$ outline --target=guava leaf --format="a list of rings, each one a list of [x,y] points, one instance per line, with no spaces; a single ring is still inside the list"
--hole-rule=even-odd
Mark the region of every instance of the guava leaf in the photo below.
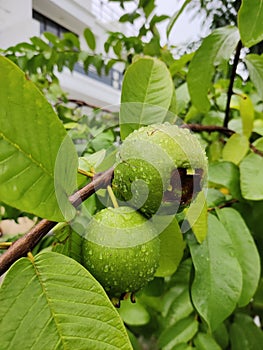
[[[212,79],[215,71],[215,67],[217,66],[225,60],[229,60],[239,40],[239,34],[236,27],[226,26],[228,27],[219,28],[215,30],[207,37],[203,41],[201,45],[195,54],[189,66],[189,70],[187,78],[188,87],[192,102],[193,105],[201,112],[207,112],[210,108],[210,103],[207,95],[212,84]]]
[[[261,100],[263,100],[263,55],[251,54],[249,54],[245,57],[245,61],[249,74],[251,80],[255,86],[257,90],[258,95],[260,96]]]
[[[242,125],[243,135],[247,136],[248,139],[251,135],[253,129],[254,115],[254,107],[250,97],[244,94],[240,99],[240,113],[242,121]]]
[[[22,258],[13,265],[6,276],[0,290],[0,324],[1,349],[36,349],[40,350],[53,349],[91,349],[106,350],[119,349],[132,350],[131,346],[124,327],[118,314],[102,288],[86,269],[72,259],[60,254],[51,252],[39,254],[32,259]]]
[[[234,250],[231,238],[221,222],[213,215],[209,213],[208,220],[208,233],[206,239],[202,244],[198,244],[193,235],[189,236],[188,241],[195,271],[195,277],[191,288],[192,300],[199,314],[206,322],[211,330],[215,330],[217,326],[233,312],[239,300],[242,289],[242,271]]]
[[[174,88],[173,82],[169,70],[163,62],[155,58],[149,57],[138,58],[134,63],[132,63],[125,73],[122,88],[120,115],[120,127],[122,140],[126,138],[130,133],[144,125],[148,125],[156,123],[161,123],[164,121],[172,99]]]
[[[171,289],[171,293],[175,294],[175,296],[168,310],[167,314],[165,318],[165,323],[166,327],[172,326],[180,320],[184,318],[189,316],[194,310],[191,300],[189,290],[189,286],[188,284],[183,286],[181,285],[175,287]],[[177,296],[176,293],[177,292],[176,287],[180,290],[180,291]]]
[[[187,211],[186,218],[187,219],[194,234],[196,238],[199,243],[203,242],[206,237],[207,233],[207,220],[208,216],[207,211],[207,206],[206,199],[204,191],[200,191],[197,196],[196,198],[191,204]],[[185,230],[182,231],[185,232]]]
[[[19,209],[53,221],[67,221],[73,218],[75,210],[68,200],[68,196],[74,191],[77,171],[77,155],[72,142],[51,106],[33,83],[27,79],[24,73],[13,63],[4,57],[0,57],[0,74],[2,83],[0,89],[0,147],[1,151],[0,160],[1,165],[0,180],[0,197],[2,202]]]
[[[197,319],[196,321],[194,317],[190,316],[188,317],[183,319],[176,323],[172,326],[165,329],[161,334],[158,341],[159,347],[163,350],[170,350],[174,349],[175,346],[180,344],[181,343],[186,343],[194,337],[198,330],[198,324]]]
[[[159,235],[160,239],[160,256],[159,265],[157,270],[155,276],[159,277],[163,277],[172,275],[176,270],[183,256],[184,251],[185,247],[185,242],[183,239],[182,233],[178,224],[176,218],[170,220],[171,216],[168,217],[164,216],[158,216],[158,219],[154,218],[158,222],[152,221],[157,229],[162,225],[166,225],[167,219],[171,221],[170,222]]]
[[[85,28],[84,33],[83,32],[84,36],[84,37],[86,41],[86,42],[90,49],[94,51],[96,47],[96,41],[95,37],[93,33],[89,28]]]
[[[240,176],[238,167],[234,164],[231,162],[221,161],[223,162],[217,162],[211,163],[209,164],[208,177],[209,182],[213,185],[217,185],[219,187],[223,187],[229,190],[230,194],[235,198],[239,198],[241,197],[239,180]]]
[[[243,314],[237,314],[235,317],[235,321],[231,324],[230,329],[230,334],[231,350],[261,350],[263,342],[263,333],[261,329],[257,327],[252,318],[247,315]]]
[[[200,332],[199,332],[196,337],[195,336],[194,343],[195,345],[198,350],[223,350],[211,335]]]
[[[263,32],[262,28],[263,18],[263,0],[242,0],[241,6],[238,13],[238,26],[242,42],[245,46],[249,48],[263,40]]]
[[[256,291],[259,282],[260,274],[260,259],[259,254],[252,236],[249,230],[241,216],[237,211],[231,208],[226,208],[219,210],[217,210],[217,214],[220,220],[220,221],[228,232],[232,241],[233,246],[242,271],[242,291],[238,303],[239,306],[242,307],[248,304]]]
[[[232,162],[237,165],[241,162],[240,161],[244,158],[249,149],[249,145],[248,138],[244,135],[240,135],[242,134],[235,133],[228,139],[223,149],[222,155],[224,160],[227,161]]]
[[[53,229],[54,241],[52,247],[52,251],[55,252],[68,256],[79,262],[81,262],[82,256],[81,250],[82,242],[82,237],[79,232],[74,231],[71,225],[65,225],[64,223],[60,223]]]
[[[262,174],[263,164],[263,159],[259,154],[251,153],[244,158],[240,165],[240,184],[243,197],[248,200],[263,200],[263,178]]]
[[[135,301],[137,302],[132,304],[130,300],[125,300],[121,302],[121,306],[118,311],[122,319],[125,323],[126,324],[132,326],[141,326],[146,324],[149,323],[150,319],[150,315],[146,309],[143,304],[142,305],[139,301]]]

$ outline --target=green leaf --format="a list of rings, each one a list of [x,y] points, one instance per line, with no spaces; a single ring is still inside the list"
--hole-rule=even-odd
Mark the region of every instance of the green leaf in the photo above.
[[[252,319],[248,315],[237,314],[235,318],[235,322],[230,326],[230,332],[231,350],[261,350],[263,342],[263,333],[261,329],[256,326]]]
[[[25,75],[19,68],[6,58],[0,56],[0,75],[3,82],[0,89],[0,142],[1,154],[0,159],[2,170],[0,176],[0,197],[3,202],[19,209],[50,220],[59,221],[68,221],[73,217],[75,210],[69,202],[68,197],[75,189],[77,162],[77,155],[73,144],[51,106],[33,83],[26,79]]]
[[[55,46],[59,43],[59,38],[54,34],[50,32],[44,32],[43,34],[49,41],[51,43]]]
[[[196,238],[199,243],[203,242],[206,237],[207,233],[207,206],[205,194],[202,190],[201,192],[199,192],[196,198],[191,204],[187,211],[186,218],[188,221]]]
[[[135,302],[137,303],[133,303],[132,304],[130,300],[125,300],[121,302],[121,306],[119,310],[118,310],[121,317],[125,324],[132,326],[140,326],[149,323],[150,319],[150,315],[143,305],[138,301]]]
[[[194,348],[186,343],[181,343],[172,348],[172,350],[193,350]]]
[[[83,32],[84,36],[84,37],[89,48],[93,51],[96,49],[96,39],[93,33],[89,28],[85,28],[84,33]]]
[[[35,46],[44,51],[51,51],[51,47],[44,41],[40,38],[35,36],[33,37],[31,37],[30,40]]]
[[[221,192],[219,190],[212,188],[208,188],[207,193],[207,204],[208,208],[212,208],[217,206],[221,204],[221,203],[225,201],[225,195]]]
[[[248,139],[245,135],[241,135],[237,133],[234,133],[228,140],[223,149],[222,155],[224,160],[227,161],[232,162],[237,165],[241,162],[240,161],[244,158],[249,149],[249,144]]]
[[[178,59],[174,61],[171,65],[169,69],[172,77],[173,77],[184,68],[189,61],[191,61],[195,53],[193,52],[184,55]]]
[[[195,345],[197,350],[220,350],[222,349],[211,335],[200,332],[199,332],[196,337],[195,336],[194,343]]]
[[[79,233],[74,231],[70,225],[63,223],[59,223],[53,230],[53,234],[55,237],[55,239],[52,247],[52,251],[68,256],[79,262],[81,262],[82,258],[81,248],[82,244],[82,237]]]
[[[242,125],[243,133],[248,138],[250,137],[253,129],[254,115],[254,107],[252,102],[249,96],[245,95],[243,95],[241,99],[240,97],[240,113],[242,121]]]
[[[179,114],[184,112],[186,109],[190,101],[190,97],[188,92],[187,83],[183,83],[183,84],[179,86],[180,87],[176,89],[176,114],[179,115]]]
[[[229,162],[223,161],[225,162],[217,162],[209,164],[208,177],[209,183],[212,185],[216,185],[219,187],[228,189],[231,195],[235,198],[240,198],[241,195],[240,192],[239,176],[240,178],[238,167],[234,164]]]
[[[79,160],[79,164],[78,168],[84,172],[92,172],[102,163],[105,158],[106,154],[106,150],[105,149],[101,149],[101,150],[92,154],[87,154],[83,157],[80,157]]]
[[[262,174],[263,164],[263,159],[259,154],[251,153],[244,158],[240,165],[240,182],[242,195],[245,199],[258,201],[263,199],[263,178]]]
[[[198,329],[198,323],[192,316],[185,318],[176,323],[172,326],[165,329],[161,334],[158,341],[159,347],[163,350],[171,350],[177,345],[181,343],[186,343],[193,338],[196,333]]]
[[[228,347],[229,343],[229,334],[228,329],[225,323],[221,323],[214,331],[213,334],[212,334],[217,343],[221,346],[222,349],[226,349]]]
[[[260,137],[262,138],[258,138],[254,143],[253,141],[253,146],[254,146],[259,150],[263,152],[263,137]]]
[[[238,26],[242,42],[248,48],[258,43],[263,40],[263,32],[262,28],[263,18],[263,0],[243,0],[240,8],[238,14]]]
[[[153,222],[158,231],[161,226],[165,226],[164,230],[161,229],[160,238],[160,255],[159,266],[154,276],[163,277],[172,275],[176,270],[183,256],[184,251],[185,247],[185,243],[183,239],[182,233],[176,219],[171,220],[171,216],[158,216],[153,218]],[[168,218],[169,223],[165,228],[166,224]]]
[[[217,214],[220,220],[220,221],[228,232],[232,241],[233,246],[242,271],[242,290],[238,304],[240,308],[248,304],[256,291],[259,282],[260,274],[260,259],[258,251],[252,236],[249,230],[241,216],[237,211],[231,208],[226,208],[219,210],[217,210]]]
[[[257,90],[258,95],[260,96],[261,100],[263,100],[263,55],[252,54],[248,54],[245,58],[245,61],[249,74],[251,80],[254,84]]]
[[[204,39],[201,45],[195,54],[189,66],[189,72],[187,78],[188,86],[193,105],[201,112],[207,112],[210,108],[210,104],[207,94],[208,96],[209,91],[212,86],[212,80],[216,66],[220,65],[225,60],[229,60],[239,40],[239,34],[237,28],[228,26],[228,27],[219,28],[213,31],[208,37]]]
[[[74,47],[80,50],[80,42],[78,36],[73,33],[69,32],[65,32],[64,34],[63,32],[63,39],[64,37],[63,42],[64,42],[70,47]]]
[[[36,349],[40,350],[53,349],[96,349],[100,350],[115,349],[132,350],[127,334],[116,310],[111,303],[103,289],[87,270],[75,261],[63,255],[50,252],[39,254],[32,259],[22,258],[13,265],[6,276],[0,290],[0,314],[1,324],[0,333],[2,350],[13,349]]]
[[[171,102],[174,88],[170,73],[164,63],[157,59],[149,57],[138,58],[133,64],[130,65],[125,74],[123,82],[122,90],[120,114],[120,120],[121,136],[123,140],[134,130],[144,125],[148,125],[156,123],[162,123],[165,118]]]
[[[192,305],[189,293],[189,286],[188,284],[184,286],[184,290],[180,285],[180,294],[176,295],[169,308],[167,314],[165,318],[165,323],[166,327],[172,326],[180,320],[189,316],[194,310],[193,305]],[[174,293],[172,294],[175,294],[173,289],[169,289]]]
[[[216,329],[218,325],[232,313],[236,306],[241,294],[242,286],[242,272],[233,247],[231,239],[224,227],[213,215],[209,214],[208,221],[208,233],[206,239],[201,245],[197,243],[193,236],[189,236],[189,246],[195,270],[195,278],[191,289],[192,295],[192,300],[199,314],[206,322],[211,330]]]

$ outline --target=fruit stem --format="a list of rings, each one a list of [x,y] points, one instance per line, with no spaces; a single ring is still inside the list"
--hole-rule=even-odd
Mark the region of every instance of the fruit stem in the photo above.
[[[1,242],[0,245],[0,249],[5,250],[3,249],[8,249],[12,244],[14,242]]]
[[[118,208],[119,207],[118,203],[114,194],[111,186],[109,184],[107,187],[107,190],[109,194],[111,200],[114,208]]]

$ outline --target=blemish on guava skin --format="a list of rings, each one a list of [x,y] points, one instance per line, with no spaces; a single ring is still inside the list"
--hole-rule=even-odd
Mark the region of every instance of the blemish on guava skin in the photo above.
[[[159,129],[155,129],[151,131],[148,131],[147,134],[149,136],[151,136],[155,133],[159,131]]]
[[[188,174],[187,169],[183,168],[177,168],[172,170],[170,178],[170,184],[164,194],[163,198],[164,202],[180,202],[180,204],[186,205],[191,202],[191,201],[196,194],[201,191],[201,182],[203,173],[203,169],[195,169],[194,174]]]

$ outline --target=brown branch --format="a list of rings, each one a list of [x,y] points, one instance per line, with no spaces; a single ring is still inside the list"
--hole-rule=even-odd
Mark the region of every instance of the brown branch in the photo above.
[[[56,222],[43,219],[36,225],[25,235],[13,243],[10,247],[4,254],[0,256],[0,275],[7,271],[10,266],[18,259],[24,256],[35,247],[36,244],[58,223]],[[78,191],[69,198],[70,201],[74,207],[78,207],[81,203],[89,197],[99,189],[102,188],[106,188],[109,183],[110,185],[113,175],[113,168],[106,171],[95,176],[93,180],[87,185]]]
[[[231,207],[233,204],[238,203],[239,203],[239,200],[237,199],[232,199],[228,201],[215,207],[212,207],[208,208],[209,213],[211,211],[213,211],[217,209],[221,209],[227,207]]]
[[[226,105],[225,116],[223,126],[226,127],[227,127],[230,117],[230,106],[231,98],[233,94],[233,88],[235,77],[240,55],[242,47],[242,43],[240,40],[237,45],[235,55],[230,78],[230,83],[228,88],[227,97],[227,101]]]
[[[110,110],[106,108],[102,107],[96,106],[85,101],[77,99],[68,99],[68,103],[69,102],[73,103],[79,106],[80,107],[85,107],[92,108],[94,110],[100,110],[104,112],[112,114],[113,112]],[[64,101],[60,101],[61,104]]]
[[[180,127],[184,128],[188,128],[193,131],[196,132],[202,132],[204,131],[210,133],[215,132],[219,132],[229,137],[235,133],[235,131],[223,126],[208,125],[194,124],[185,124]]]
[[[179,127],[183,128],[187,128],[195,132],[206,132],[210,133],[215,132],[219,132],[229,137],[237,132],[235,132],[235,131],[223,126],[208,125],[192,124],[184,124]],[[252,152],[261,156],[262,158],[263,156],[263,151],[262,151],[258,149],[252,144],[250,142],[249,146]]]
[[[256,154],[261,155],[259,156],[263,157],[263,151],[262,151],[258,149],[252,144],[250,144],[250,149]]]

